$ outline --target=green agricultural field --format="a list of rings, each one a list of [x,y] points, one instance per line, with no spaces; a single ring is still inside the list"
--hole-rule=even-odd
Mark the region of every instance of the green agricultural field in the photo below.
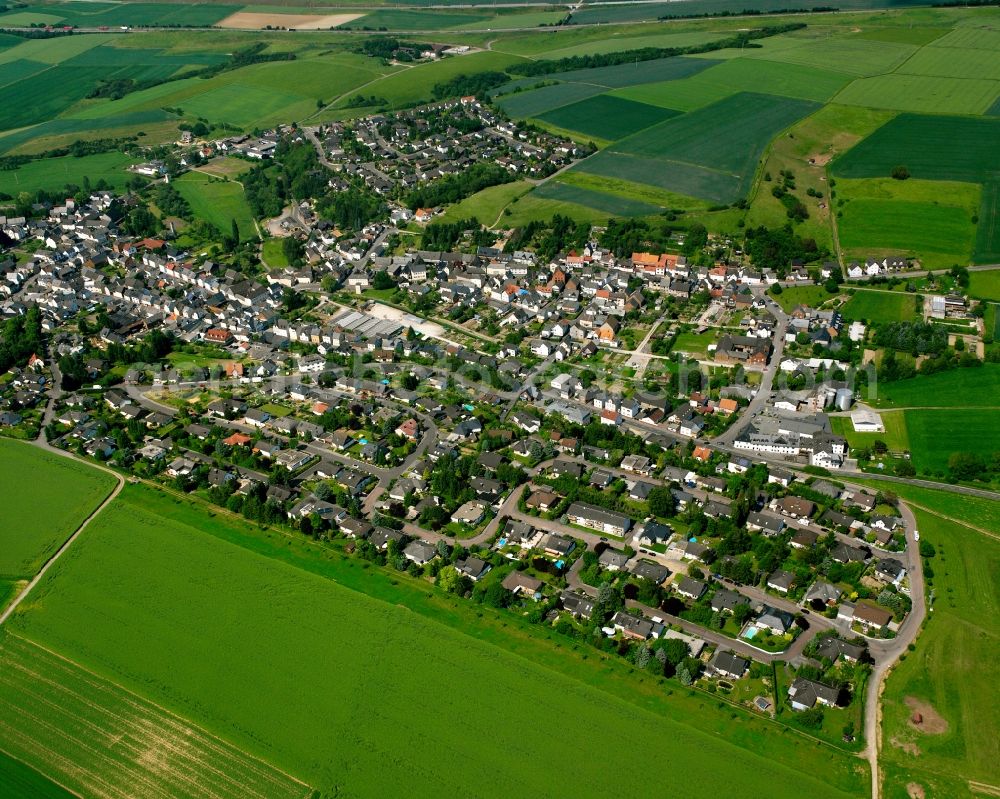
[[[126,169],[135,159],[119,151],[78,157],[71,156],[34,160],[10,171],[0,171],[0,192],[14,196],[21,191],[43,189],[49,191],[60,190],[68,184],[82,187],[85,178],[89,178],[91,185],[96,186],[101,179],[113,188],[121,189],[132,175]]]
[[[788,210],[785,204],[772,193],[774,183],[766,179],[769,174],[774,182],[783,173],[791,172],[795,180],[794,196],[807,208],[808,218],[795,225],[798,236],[814,238],[819,245],[834,250],[830,214],[831,190],[827,173],[827,164],[831,158],[848,149],[889,119],[889,113],[845,106],[826,105],[791,128],[787,133],[777,137],[771,142],[762,171],[764,179],[755,186],[745,224],[749,226],[781,227],[788,221]],[[837,194],[843,195],[843,189],[838,185]]]
[[[364,93],[386,98],[394,109],[431,100],[431,88],[436,84],[448,81],[460,75],[466,75],[484,71],[500,71],[524,59],[499,52],[484,51],[424,64],[390,74],[365,85]],[[326,97],[337,96],[340,90],[347,93],[348,89],[336,90],[326,92]],[[347,99],[346,95],[334,108],[342,109]],[[368,60],[373,65],[378,62]],[[355,115],[364,115],[363,111]]]
[[[13,153],[34,154],[45,151],[48,147],[65,146],[89,134],[104,137],[127,136],[165,127],[170,131],[164,138],[174,139],[177,129],[177,116],[158,108],[144,111],[137,111],[93,120],[60,118],[0,136],[0,154]]]
[[[581,55],[592,55],[651,47],[664,48],[687,47],[703,44],[725,38],[728,32],[696,31],[677,33],[664,33],[640,35],[632,35],[632,28],[623,31],[608,31],[601,40],[568,46],[547,51],[543,56],[548,59],[558,59]]]
[[[238,182],[219,180],[198,172],[188,172],[173,182],[174,186],[188,202],[196,219],[203,219],[211,223],[223,233],[228,235],[233,219],[237,222],[242,240],[257,236],[253,214],[246,200],[242,186]]]
[[[1000,451],[1000,409],[960,409],[951,408],[936,410],[904,410],[911,449],[912,461],[919,472],[944,473],[947,469],[949,456],[956,452],[972,452],[987,456]]]
[[[132,790],[139,776],[148,790],[169,795],[189,768],[206,779],[199,796],[306,796],[290,779],[297,778],[323,793],[374,797],[402,791],[412,797],[467,793],[468,779],[454,763],[474,763],[492,776],[475,788],[480,797],[544,794],[552,779],[552,769],[529,767],[574,751],[574,767],[560,774],[561,791],[590,794],[625,789],[640,793],[681,790],[693,797],[718,797],[737,779],[748,795],[854,797],[863,794],[869,776],[854,755],[786,733],[743,710],[716,708],[716,701],[641,679],[623,663],[554,645],[518,619],[428,590],[425,583],[338,557],[331,549],[205,514],[206,508],[131,485],[47,575],[30,607],[16,614],[1,647],[0,700],[10,709],[0,730],[0,747],[81,790],[101,779]],[[608,771],[592,731],[600,727],[610,740],[623,739],[639,726],[647,744],[665,756],[701,769],[697,782],[671,770]],[[320,677],[288,679],[313,663]],[[167,745],[181,734],[186,746],[170,755]],[[418,727],[413,727],[415,693],[422,695]],[[155,770],[149,767],[148,751],[156,744]],[[475,714],[463,711],[475,696]]]
[[[842,316],[848,320],[861,320],[887,322],[916,320],[917,316],[915,295],[892,293],[884,291],[857,289],[855,293],[841,309]]]
[[[930,202],[914,202],[894,200],[856,199],[848,202],[838,212],[838,225],[841,244],[847,257],[860,258],[873,254],[901,254],[919,259],[924,268],[938,268],[967,263],[971,260],[975,243],[975,230],[972,224],[972,215],[964,208]]]
[[[848,75],[807,66],[800,66],[746,58],[734,58],[720,63],[685,80],[690,86],[703,88],[711,96],[716,96],[722,92],[733,94],[744,91],[783,96],[822,102],[830,99],[852,79]]]
[[[1000,60],[997,56],[1000,50],[981,50],[969,48],[941,47],[923,47],[897,69],[897,74],[906,74],[924,76],[946,77],[966,80],[971,77],[995,81],[1000,80]]]
[[[538,118],[559,128],[607,140],[619,139],[675,116],[678,112],[608,95],[599,95],[541,114]]]
[[[49,780],[38,772],[23,763],[0,752],[0,794],[9,797],[31,797],[35,799],[71,799],[72,794]],[[0,603],[0,609],[4,604]]]
[[[995,178],[983,184],[981,194],[982,200],[978,216],[978,222],[974,256],[974,262],[990,264],[1000,263],[1000,178]]]
[[[912,177],[930,180],[961,181],[979,183],[987,174],[1000,172],[1000,149],[993,145],[1000,137],[1000,119],[984,119],[943,115],[937,116],[902,114],[887,123],[832,163],[832,170],[836,176],[850,178],[889,177],[893,168],[898,165],[906,166]]]
[[[880,407],[999,407],[998,394],[1000,390],[1000,364],[986,363],[980,367],[956,369],[929,375],[921,375],[905,380],[879,384],[877,403]]]
[[[189,27],[213,25],[233,13],[238,7],[208,3],[194,4],[142,2],[132,3],[100,2],[62,2],[58,3],[31,4],[17,14],[42,14],[61,24],[93,28],[103,26],[116,27],[124,25],[133,26],[184,26]],[[7,15],[0,15],[0,24],[4,23]],[[6,24],[22,24],[14,21]]]
[[[581,171],[655,185],[674,192],[720,203],[731,202],[747,192],[756,172],[756,166],[767,144],[777,133],[816,108],[815,104],[807,101],[746,93],[741,93],[706,107],[666,121],[618,142],[575,167]]]
[[[511,117],[521,119],[549,113],[566,106],[571,106],[583,100],[603,93],[603,87],[579,83],[561,83],[502,96],[496,102]]]
[[[734,91],[721,85],[699,84],[687,79],[681,80],[670,80],[654,83],[644,83],[616,90],[611,95],[650,105],[655,105],[680,111],[691,111],[705,107],[732,95]]]
[[[105,473],[86,465],[23,443],[0,438],[0,500],[4,509],[3,523],[0,527],[0,577],[11,579],[33,577],[45,562],[112,490],[115,480]]]
[[[962,78],[939,77],[893,73],[854,81],[835,97],[835,102],[842,104],[920,113],[969,114],[980,114],[986,112],[1000,95],[1000,81],[966,77]]]
[[[970,272],[970,282],[968,291],[970,296],[982,299],[1000,301],[1000,270],[992,270],[983,272]]]
[[[1000,598],[996,576],[1000,570],[1000,542],[968,527],[918,510],[914,511],[922,539],[934,545],[938,554],[929,561],[933,570],[934,603],[925,626],[915,644],[915,649],[889,673],[884,693],[880,762],[884,765],[887,798],[903,799],[914,794],[906,787],[915,783],[927,796],[970,797],[982,795],[970,789],[970,780],[996,784],[996,763],[1000,761],[1000,739],[990,732],[1000,727],[1000,707],[990,672],[981,666],[1000,645]],[[927,705],[945,721],[939,732],[915,729],[910,721],[915,710],[923,709],[923,719],[928,719]],[[967,518],[963,512],[952,513],[958,520]],[[901,492],[910,490],[909,486],[900,486]]]
[[[709,58],[669,57],[661,59],[602,67],[589,68],[555,73],[548,77],[562,81],[598,85],[610,88],[620,88],[650,82],[670,80],[682,80],[709,68],[717,62]]]
[[[748,51],[746,57],[814,67],[837,72],[856,77],[880,75],[890,72],[902,64],[917,51],[917,47],[909,44],[870,40],[845,34],[817,40],[801,38],[791,46],[784,46],[777,50],[766,47],[759,51]]]
[[[876,441],[883,441],[892,452],[902,452],[910,449],[905,420],[904,411],[885,411],[880,414],[885,428],[885,433],[860,433],[855,431],[850,416],[829,416],[833,432],[846,438],[851,448],[871,447]]]
[[[891,491],[914,507],[958,520],[963,523],[989,530],[1000,529],[1000,505],[994,501],[986,498],[959,494],[953,492],[904,483],[896,483],[891,486]],[[856,481],[877,489],[887,489],[887,483],[878,481],[861,479]]]
[[[680,195],[648,185],[609,177],[594,175],[577,171],[567,171],[555,178],[555,182],[587,189],[596,192],[613,195],[630,200],[636,200],[665,209],[696,211],[707,209],[708,203],[691,197]]]
[[[532,194],[536,197],[581,205],[609,215],[632,217],[655,215],[663,209],[659,206],[637,200],[579,186],[551,181],[538,187]]]
[[[158,48],[139,48],[117,47],[110,43],[108,36],[93,36],[68,37],[82,40],[85,47],[70,45],[66,39],[37,40],[49,45],[41,49],[32,41],[3,52],[0,58],[0,105],[7,110],[0,123],[5,130],[48,121],[82,101],[100,80],[129,78],[138,81],[153,81],[164,80],[184,71],[220,63],[227,58],[226,54],[213,52],[173,54]]]
[[[534,221],[550,221],[555,214],[569,217],[577,221],[600,225],[606,224],[611,214],[599,210],[572,202],[543,198],[534,190],[522,196],[514,199],[505,211],[501,224],[505,227],[514,227]]]

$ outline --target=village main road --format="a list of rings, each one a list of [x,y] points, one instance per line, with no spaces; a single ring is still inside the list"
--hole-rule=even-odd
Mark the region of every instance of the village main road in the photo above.
[[[765,408],[773,388],[774,381],[782,358],[789,318],[775,302],[765,295],[764,299],[768,305],[768,309],[775,317],[777,323],[772,342],[773,350],[767,365],[763,371],[761,383],[749,404],[740,414],[740,418],[730,425],[728,429],[712,440],[711,444],[727,446],[731,445],[743,428],[759,413]]]

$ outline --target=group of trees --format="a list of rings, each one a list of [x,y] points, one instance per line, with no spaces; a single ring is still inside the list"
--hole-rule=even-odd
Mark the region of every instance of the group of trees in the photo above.
[[[732,36],[686,47],[659,48],[651,47],[605,53],[575,56],[552,60],[523,61],[508,68],[509,73],[528,76],[541,75],[574,70],[629,64],[677,56],[696,54],[734,48],[739,49],[755,46],[753,41],[800,29],[806,27],[802,22],[783,25],[769,26],[737,32]]]
[[[411,209],[436,207],[457,202],[485,188],[514,181],[514,175],[500,164],[482,161],[476,163],[460,173],[446,176],[431,182],[422,184],[409,193],[406,199],[407,206]]]
[[[24,366],[33,354],[45,355],[45,344],[41,324],[41,313],[37,305],[31,305],[24,315],[11,318],[4,323],[0,335],[0,373],[5,372],[13,366]]]
[[[941,326],[921,321],[897,322],[879,325],[874,336],[874,342],[880,347],[892,350],[907,352],[914,356],[926,354],[940,355],[948,345],[948,331]]]
[[[801,237],[795,234],[790,224],[782,228],[772,229],[762,226],[746,229],[744,250],[758,268],[774,269],[780,274],[785,274],[793,261],[813,262],[828,254],[826,250],[819,247],[814,239]]]
[[[460,74],[449,80],[435,84],[430,91],[434,100],[441,100],[453,97],[474,96],[483,96],[491,90],[507,82],[510,78],[504,72],[492,71],[486,71],[470,75]]]

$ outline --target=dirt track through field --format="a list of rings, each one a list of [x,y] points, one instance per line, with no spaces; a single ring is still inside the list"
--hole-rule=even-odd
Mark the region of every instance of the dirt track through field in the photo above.
[[[311,791],[305,784],[148,701],[37,644],[10,633],[0,646],[0,749],[53,776],[56,781],[84,795],[106,799],[185,796],[200,799],[301,799]]]

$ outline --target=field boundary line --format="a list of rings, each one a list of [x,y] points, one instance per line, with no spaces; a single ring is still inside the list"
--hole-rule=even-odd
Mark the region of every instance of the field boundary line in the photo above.
[[[293,782],[306,788],[311,792],[313,788],[305,782],[268,761],[254,755],[216,734],[203,726],[136,692],[116,681],[100,674],[75,660],[48,647],[31,638],[9,630],[6,632],[11,637],[43,651],[55,658],[81,671],[98,682],[104,682],[123,692],[130,700],[145,703],[161,712],[175,723],[195,727],[209,739],[242,755],[252,762],[260,763],[287,778]]]
[[[1000,534],[995,533],[967,522],[956,519],[945,514],[927,507],[903,498],[899,500],[912,507],[937,517],[954,523],[960,526],[979,533],[995,540],[1000,541]]]
[[[98,506],[89,514],[75,530],[57,549],[22,590],[0,614],[0,624],[2,626],[29,594],[55,562],[64,554],[87,527],[120,493],[125,484],[125,479],[120,474],[104,467],[94,467],[114,476],[117,480],[117,484]],[[42,445],[46,450],[60,453],[65,457],[87,463],[70,454]],[[95,466],[88,463],[87,466]]]
[[[45,779],[61,788],[71,795],[84,799],[83,796],[67,786],[63,785],[58,780],[36,768],[30,764],[12,754],[0,745],[0,753],[13,760],[20,763],[28,768],[44,777]]]

